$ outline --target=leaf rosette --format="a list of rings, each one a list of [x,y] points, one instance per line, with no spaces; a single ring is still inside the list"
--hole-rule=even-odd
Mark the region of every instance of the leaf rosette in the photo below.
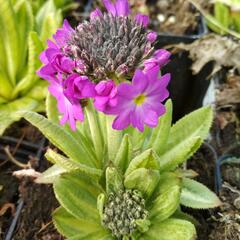
[[[204,186],[189,177],[195,175],[190,171],[178,170],[179,166],[194,154],[208,134],[212,119],[212,111],[210,107],[201,108],[179,120],[175,125],[171,126],[172,104],[170,100],[166,103],[167,112],[160,120],[157,128],[147,129],[142,133],[130,127],[124,131],[116,131],[111,128],[112,119],[98,112],[92,111],[91,103],[86,107],[87,121],[77,126],[78,131],[72,132],[68,126],[63,127],[57,126],[58,118],[54,117],[53,98],[48,98],[48,108],[49,120],[36,113],[27,112],[21,113],[27,120],[40,129],[47,138],[66,155],[64,156],[50,149],[46,152],[46,158],[54,164],[35,181],[39,183],[52,183],[60,206],[53,214],[54,223],[61,234],[71,240],[94,239],[134,239],[139,240],[146,239],[152,240],[161,238],[163,240],[191,240],[196,238],[195,219],[181,211],[181,205],[194,208],[210,208],[219,206],[221,203],[215,194]]]

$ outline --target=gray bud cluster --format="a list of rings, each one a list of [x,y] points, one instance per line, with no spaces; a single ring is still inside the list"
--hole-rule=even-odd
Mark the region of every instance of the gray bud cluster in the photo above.
[[[68,46],[68,55],[73,59],[82,60],[86,66],[84,74],[98,82],[99,80],[111,78],[113,76],[128,76],[141,64],[142,60],[152,53],[151,45],[147,39],[147,31],[142,25],[137,24],[135,20],[128,17],[121,17],[117,16],[115,17],[110,14],[106,14],[93,20],[87,21],[79,25],[69,41]]]
[[[110,194],[107,202],[104,209],[103,220],[103,225],[107,228],[111,230],[113,235],[119,239],[122,239],[123,236],[130,236],[136,230],[137,226],[135,220],[141,220],[146,219],[148,215],[148,211],[145,208],[145,201],[137,191],[129,190],[118,192],[120,193],[116,195]]]

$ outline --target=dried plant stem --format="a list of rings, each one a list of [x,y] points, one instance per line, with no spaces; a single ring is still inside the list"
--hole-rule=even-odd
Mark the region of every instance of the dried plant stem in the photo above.
[[[28,164],[24,164],[20,162],[14,158],[10,151],[9,146],[5,146],[7,147],[4,147],[4,150],[9,160],[21,168],[27,168],[28,166]]]

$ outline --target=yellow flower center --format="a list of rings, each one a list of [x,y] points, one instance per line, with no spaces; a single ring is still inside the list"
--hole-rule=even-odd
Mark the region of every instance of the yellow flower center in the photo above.
[[[134,100],[135,104],[138,105],[142,105],[144,102],[146,98],[144,94],[141,94],[137,96]]]

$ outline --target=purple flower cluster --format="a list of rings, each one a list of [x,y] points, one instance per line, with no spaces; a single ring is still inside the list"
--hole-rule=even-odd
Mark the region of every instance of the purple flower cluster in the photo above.
[[[49,92],[57,99],[58,105],[58,109],[62,116],[60,123],[63,124],[69,122],[72,129],[76,130],[76,121],[84,121],[84,113],[83,109],[87,99],[93,99],[94,105],[97,110],[107,114],[116,116],[113,124],[113,128],[119,130],[125,129],[130,125],[142,132],[145,124],[150,127],[156,127],[158,123],[158,118],[165,113],[165,108],[162,103],[169,95],[167,88],[170,78],[170,74],[159,77],[160,68],[169,62],[170,52],[163,50],[151,51],[158,35],[154,32],[146,32],[146,40],[143,39],[146,43],[144,54],[134,72],[130,75],[131,81],[123,80],[122,75],[120,79],[117,74],[111,74],[112,77],[106,77],[100,80],[92,76],[90,71],[91,65],[85,61],[91,58],[83,52],[78,53],[79,49],[71,44],[73,36],[76,32],[65,19],[63,26],[53,36],[54,41],[48,40],[48,47],[40,56],[43,66],[37,72],[39,76],[49,81]],[[116,0],[115,4],[109,0],[102,0],[108,12],[108,15],[120,22],[125,18],[130,18],[130,9],[128,0]],[[138,26],[140,32],[146,31],[149,22],[149,18],[142,14],[137,14],[131,21]],[[106,15],[97,9],[90,14],[90,21],[104,21]],[[131,61],[127,58],[126,64],[122,64],[119,72],[128,74],[124,79],[129,79],[129,74],[128,70],[131,65]],[[74,57],[72,52],[79,54],[86,57],[82,59]],[[133,28],[129,35],[139,34]],[[132,56],[136,56],[140,55],[136,49],[131,53],[137,53]],[[135,47],[129,39],[129,45]],[[119,62],[120,57],[116,56]],[[77,27],[81,29],[81,24]],[[138,35],[143,38],[144,35]],[[115,66],[113,62],[111,66]]]

